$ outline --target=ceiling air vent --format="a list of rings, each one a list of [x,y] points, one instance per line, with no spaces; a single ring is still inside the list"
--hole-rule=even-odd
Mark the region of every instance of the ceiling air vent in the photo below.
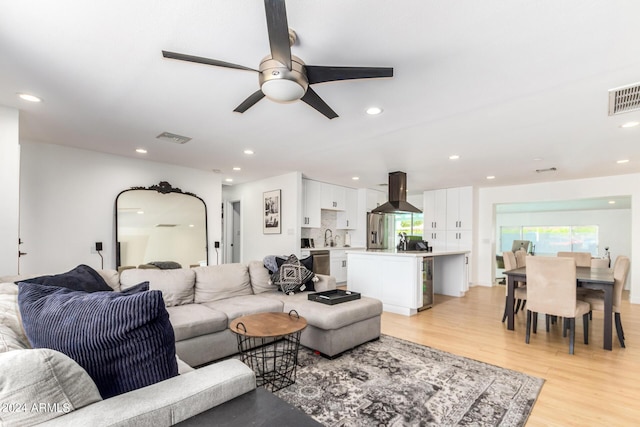
[[[191,138],[168,132],[164,132],[159,135],[155,138],[162,140],[178,144],[184,144],[192,139],[193,138]]]
[[[536,169],[535,172],[538,173],[552,172],[557,171],[557,168],[555,167],[550,167],[552,168],[540,169]]]
[[[640,82],[609,90],[609,116],[633,111],[640,110]]]
[[[175,227],[178,225],[176,224],[158,224],[154,227],[163,228],[170,228]]]

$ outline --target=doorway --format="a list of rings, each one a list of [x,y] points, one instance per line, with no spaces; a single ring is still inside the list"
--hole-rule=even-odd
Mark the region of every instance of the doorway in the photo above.
[[[241,262],[241,205],[240,201],[236,201],[231,203],[232,207],[231,223],[231,243],[230,241],[231,249],[231,263],[237,263]]]

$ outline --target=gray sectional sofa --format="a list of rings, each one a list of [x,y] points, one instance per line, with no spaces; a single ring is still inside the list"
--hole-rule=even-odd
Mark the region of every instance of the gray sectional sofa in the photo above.
[[[380,336],[380,320],[382,305],[379,300],[363,297],[358,300],[330,306],[308,300],[309,291],[287,296],[269,283],[269,272],[260,261],[252,261],[247,264],[231,264],[175,270],[129,269],[122,272],[119,279],[122,290],[144,281],[150,281],[150,289],[158,289],[162,291],[176,337],[176,351],[181,360],[192,366],[197,366],[238,353],[236,337],[228,328],[231,321],[244,315],[265,312],[288,312],[293,309],[301,316],[307,318],[308,326],[301,334],[301,344],[326,356],[331,357]],[[336,289],[335,279],[331,276],[317,275],[319,281],[315,283],[315,292]]]
[[[114,270],[101,270],[100,274],[114,291],[121,291],[147,280],[151,289],[161,290],[175,336],[180,375],[158,383],[103,400],[93,397],[95,390],[84,371],[69,373],[74,362],[62,354],[47,349],[31,349],[22,327],[17,301],[17,278],[0,278],[0,364],[10,363],[16,381],[29,381],[31,401],[39,401],[43,383],[50,381],[51,366],[64,366],[65,375],[53,375],[62,399],[66,402],[74,396],[81,396],[81,400],[54,407],[62,412],[35,419],[48,425],[79,425],[157,426],[172,425],[256,388],[255,376],[251,369],[236,359],[218,360],[238,353],[236,337],[228,328],[231,321],[243,315],[264,312],[287,312],[294,310],[307,319],[308,326],[301,334],[301,344],[330,357],[380,336],[380,320],[382,305],[380,301],[364,297],[358,300],[332,306],[309,301],[306,292],[286,296],[269,283],[269,272],[258,260],[246,264],[231,264],[175,270],[129,269],[119,274]],[[319,281],[315,283],[316,291],[336,289],[335,278],[318,274]],[[0,424],[12,424],[11,414],[0,414]],[[0,385],[0,398],[10,385],[10,379]],[[38,352],[35,358],[14,352]],[[24,360],[28,366],[14,367],[16,361]],[[65,389],[65,377],[72,388]]]

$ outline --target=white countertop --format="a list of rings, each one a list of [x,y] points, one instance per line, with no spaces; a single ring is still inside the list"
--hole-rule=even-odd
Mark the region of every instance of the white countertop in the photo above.
[[[305,248],[301,248],[301,251],[311,251],[330,250],[328,251],[335,250],[348,250],[361,251],[365,249],[365,247],[363,246],[335,246],[331,247],[323,247]]]
[[[469,251],[460,250],[458,251],[439,251],[435,252],[419,251],[399,251],[395,249],[370,249],[365,251],[354,251],[353,254],[380,256],[378,255],[393,256],[416,257],[430,257],[452,255],[459,255],[469,253]],[[347,254],[352,252],[347,250]]]

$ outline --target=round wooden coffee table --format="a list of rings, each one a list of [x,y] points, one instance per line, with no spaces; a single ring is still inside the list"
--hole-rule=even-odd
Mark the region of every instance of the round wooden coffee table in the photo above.
[[[255,371],[257,387],[261,386],[273,392],[288,386],[295,382],[298,353],[301,331],[307,327],[307,321],[293,310],[287,314],[271,312],[248,315],[233,320],[230,325],[230,329],[238,338],[238,348],[241,354],[242,361]]]

